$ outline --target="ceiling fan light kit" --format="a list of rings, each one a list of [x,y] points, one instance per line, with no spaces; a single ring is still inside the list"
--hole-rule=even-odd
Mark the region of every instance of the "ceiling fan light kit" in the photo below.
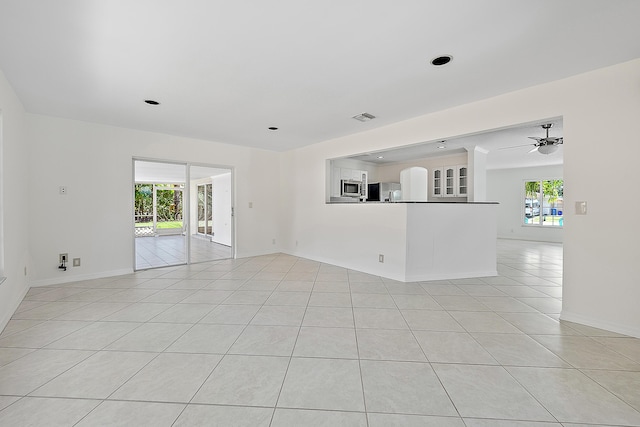
[[[557,151],[558,148],[557,145],[553,145],[545,144],[546,145],[541,145],[537,147],[537,151],[542,154],[547,155]]]
[[[558,145],[563,144],[563,137],[549,137],[549,130],[553,125],[553,123],[547,123],[540,126],[546,131],[546,137],[541,138],[535,137],[528,137],[537,141],[534,145],[535,148],[530,152],[537,151],[542,154],[548,155],[558,150]]]

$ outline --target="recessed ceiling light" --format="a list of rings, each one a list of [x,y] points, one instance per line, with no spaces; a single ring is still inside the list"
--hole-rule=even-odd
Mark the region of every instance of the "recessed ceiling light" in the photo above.
[[[272,131],[274,131],[278,130],[278,127],[269,127],[268,129]]]
[[[442,66],[447,64],[452,60],[452,56],[450,55],[442,55],[444,56],[439,56],[435,58],[431,61],[431,64],[435,66]]]
[[[157,105],[161,104],[157,101],[148,99],[146,100],[144,100],[144,102],[150,105]]]
[[[377,159],[382,159],[385,157],[381,156],[377,156]]]

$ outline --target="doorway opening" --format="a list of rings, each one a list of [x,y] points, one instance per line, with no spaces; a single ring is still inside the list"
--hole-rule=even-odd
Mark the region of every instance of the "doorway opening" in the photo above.
[[[189,230],[191,247],[190,256],[190,262],[201,262],[221,259],[232,258],[233,221],[232,202],[232,170],[228,168],[194,165],[190,165],[189,169],[190,183],[190,194],[196,195],[191,201],[191,226]]]
[[[140,160],[134,159],[134,232],[135,270],[145,269],[224,259],[233,257],[232,184],[232,169],[162,161]]]

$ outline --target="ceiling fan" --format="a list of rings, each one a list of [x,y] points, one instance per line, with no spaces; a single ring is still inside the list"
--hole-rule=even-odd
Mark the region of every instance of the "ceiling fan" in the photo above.
[[[537,151],[542,154],[548,155],[556,151],[559,145],[563,144],[563,137],[549,137],[549,129],[554,125],[551,123],[540,125],[546,132],[546,136],[541,138],[537,137],[527,137],[537,141],[533,145],[535,146],[528,152],[531,153]],[[514,148],[521,147],[532,144],[528,144],[512,147],[507,147],[505,148]]]

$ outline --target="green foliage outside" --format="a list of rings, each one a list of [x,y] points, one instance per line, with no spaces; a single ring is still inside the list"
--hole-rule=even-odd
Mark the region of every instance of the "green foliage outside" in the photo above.
[[[548,180],[543,182],[543,190],[544,194],[547,198],[551,206],[553,207],[557,201],[563,194],[563,180]]]
[[[177,228],[182,227],[182,216],[183,212],[182,199],[182,191],[174,191],[175,186],[171,184],[156,184],[157,192],[157,216],[158,228]],[[136,226],[142,226],[147,223],[152,224],[153,218],[153,184],[135,184],[135,199],[134,206]]]

